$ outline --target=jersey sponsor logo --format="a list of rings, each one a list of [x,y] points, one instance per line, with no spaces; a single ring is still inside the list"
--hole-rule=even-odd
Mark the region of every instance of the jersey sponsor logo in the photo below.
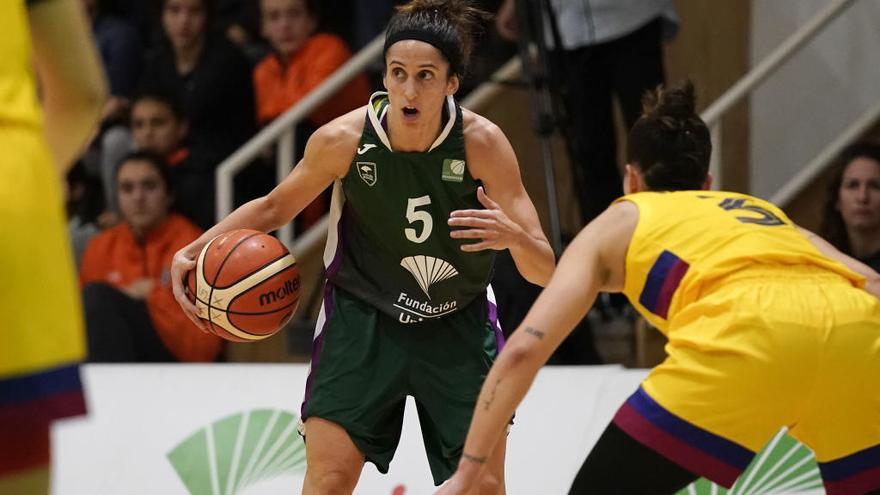
[[[358,155],[362,155],[371,149],[376,147],[377,145],[374,144],[366,143],[357,149],[357,153]]]
[[[396,302],[393,306],[401,310],[399,314],[399,321],[402,323],[417,323],[430,318],[437,318],[453,312],[457,309],[457,300],[451,300],[434,304],[430,302],[420,300],[410,296],[406,292],[401,292]]]
[[[445,260],[429,256],[421,255],[406,257],[401,260],[400,265],[412,274],[419,286],[430,300],[431,298],[429,291],[430,287],[436,283],[453,277],[459,274],[457,269]]]
[[[366,184],[372,187],[377,181],[377,165],[372,162],[357,162],[356,165],[359,175]]]
[[[462,182],[463,180],[464,172],[466,168],[466,164],[464,160],[450,159],[445,159],[443,163],[441,177],[442,181],[455,182]]]

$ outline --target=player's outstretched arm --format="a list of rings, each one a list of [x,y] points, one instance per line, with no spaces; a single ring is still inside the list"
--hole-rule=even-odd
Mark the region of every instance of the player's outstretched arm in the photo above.
[[[622,289],[626,250],[638,219],[638,213],[634,204],[625,202],[613,205],[584,229],[580,233],[564,253],[552,278],[537,300],[520,326],[508,341],[485,381],[478,399],[461,459],[455,474],[437,494],[444,495],[465,494],[482,480],[484,464],[503,432],[515,409],[527,392],[539,369],[563,340],[584,316],[594,302],[599,291],[618,291]]]
[[[452,238],[473,239],[478,242],[462,245],[464,251],[496,250],[509,249],[519,272],[532,283],[543,286],[549,281],[555,266],[555,255],[541,227],[537,212],[522,183],[519,166],[513,149],[503,132],[494,124],[480,116],[468,111],[465,115],[465,138],[470,171],[473,177],[482,181],[486,189],[478,188],[478,199],[485,209],[477,210],[456,210],[450,215],[449,226],[461,228],[451,232]]]
[[[808,230],[801,227],[797,227],[800,232],[823,254],[833,259],[842,263],[855,272],[865,277],[866,281],[865,289],[876,297],[880,298],[880,275],[869,266],[841,252],[827,241],[818,235]]]
[[[175,298],[189,318],[203,331],[207,331],[206,325],[199,319],[197,307],[186,297],[183,281],[185,274],[196,266],[196,259],[202,248],[216,236],[237,229],[251,229],[267,232],[274,231],[289,222],[337,178],[344,176],[355,153],[362,128],[363,110],[359,110],[358,116],[353,112],[318,129],[308,141],[303,158],[286,178],[267,195],[253,200],[239,207],[194,241],[177,252],[172,260],[171,273],[172,288]],[[362,127],[353,125],[352,115]]]
[[[100,118],[107,90],[103,74],[80,0],[45,0],[31,4],[29,8],[29,20],[35,62],[40,88],[45,117],[45,130],[49,148],[62,174],[68,169],[92,136]]]

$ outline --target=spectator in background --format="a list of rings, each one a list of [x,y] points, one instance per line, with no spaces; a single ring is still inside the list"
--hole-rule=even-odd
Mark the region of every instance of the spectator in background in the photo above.
[[[186,157],[187,151],[184,146],[184,142],[188,134],[189,124],[182,107],[173,97],[159,93],[142,93],[133,101],[130,123],[135,147],[139,150],[151,151],[164,157],[170,166],[176,166]]]
[[[189,123],[181,105],[172,96],[155,93],[146,93],[137,97],[132,105],[131,124],[135,149],[154,152],[165,158],[171,169],[173,184],[176,194],[176,210],[204,230],[215,224],[215,170],[222,158],[215,152],[203,146],[192,146],[188,142]]]
[[[323,82],[350,59],[352,55],[342,39],[333,34],[317,32],[320,22],[317,16],[316,0],[260,0],[262,32],[271,45],[272,52],[263,59],[254,70],[254,82],[258,120],[260,125],[265,125],[279,116]],[[323,125],[336,117],[361,106],[370,97],[370,89],[366,77],[360,73],[330,99],[310,115],[310,123],[316,127]]]
[[[148,59],[142,83],[143,91],[171,94],[180,101],[189,119],[190,145],[216,150],[224,158],[246,141],[255,131],[251,67],[244,55],[221,33],[210,30],[210,0],[161,0],[161,23],[166,39]]]
[[[202,231],[181,216],[170,212],[174,197],[170,172],[161,156],[147,152],[135,152],[121,162],[116,174],[117,199],[123,222],[93,238],[84,254],[80,271],[80,282],[83,292],[90,362],[126,362],[211,361],[216,359],[221,348],[219,337],[198,331],[179,308],[174,300],[170,285],[170,263],[174,253],[201,235]]]
[[[880,143],[860,142],[851,145],[843,150],[836,159],[835,175],[829,184],[822,220],[821,235],[841,251],[869,265],[876,271],[880,271]]]
[[[196,148],[188,144],[189,123],[181,104],[172,95],[146,92],[135,97],[131,106],[130,139],[114,153],[106,156],[101,174],[104,187],[104,197],[109,198],[107,211],[100,215],[98,223],[104,227],[115,225],[119,220],[116,204],[117,194],[115,184],[116,168],[123,158],[134,150],[149,151],[162,156],[171,168],[174,188],[177,194],[176,205],[178,212],[203,229],[214,225],[215,197],[215,169],[223,157],[205,146]],[[109,167],[112,158],[114,165]]]
[[[260,0],[262,33],[269,42],[272,50],[256,67],[253,75],[256,99],[257,117],[260,125],[266,125],[279,116],[316,88],[353,56],[342,39],[333,34],[318,32],[320,21],[315,0]],[[304,145],[312,130],[349,111],[362,106],[370,97],[369,82],[363,74],[359,74],[311,114],[307,123],[298,127],[298,142]],[[298,220],[303,228],[307,228],[320,218],[327,209],[327,195],[320,195],[302,212]]]
[[[616,95],[628,131],[640,115],[642,95],[665,81],[662,41],[671,39],[677,30],[677,16],[672,0],[591,0],[585,1],[549,0],[563,46],[554,52],[559,56],[556,66],[565,71],[561,78],[561,92],[566,104],[573,163],[584,223],[588,223],[622,194],[622,180],[617,163],[617,146],[613,121],[612,100]],[[505,0],[498,13],[496,26],[500,34],[509,39],[516,39],[517,29],[513,0]],[[545,24],[549,41],[549,22]]]

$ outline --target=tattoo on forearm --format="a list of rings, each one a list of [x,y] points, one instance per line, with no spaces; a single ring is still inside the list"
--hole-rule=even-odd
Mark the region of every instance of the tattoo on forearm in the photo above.
[[[485,456],[482,457],[470,455],[466,453],[462,453],[462,458],[471,462],[478,464],[485,464],[487,461],[487,457]]]
[[[525,329],[525,333],[532,335],[538,339],[543,339],[545,335],[545,333],[535,328],[528,326]]]
[[[484,410],[488,411],[488,410],[494,401],[497,389],[501,381],[500,378],[496,380],[489,397],[484,403]]]

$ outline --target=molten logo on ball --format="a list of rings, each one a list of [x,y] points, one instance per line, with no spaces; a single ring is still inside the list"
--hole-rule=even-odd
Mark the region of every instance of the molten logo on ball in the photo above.
[[[260,294],[259,299],[259,305],[263,306],[275,303],[277,301],[290,296],[294,296],[298,297],[300,286],[299,279],[295,279],[293,280],[287,280],[283,286],[273,291],[271,290],[267,292]]]

